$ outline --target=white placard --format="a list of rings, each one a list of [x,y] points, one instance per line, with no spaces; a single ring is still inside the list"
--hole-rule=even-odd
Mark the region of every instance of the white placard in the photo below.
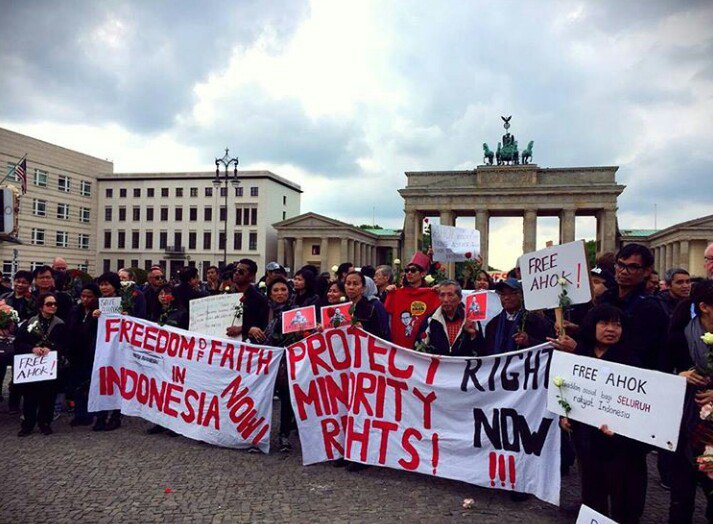
[[[527,310],[551,309],[560,307],[560,294],[565,289],[572,305],[586,303],[591,300],[591,288],[584,241],[576,241],[525,254],[520,257],[520,265],[525,305]],[[560,277],[568,281],[564,287],[559,282]]]
[[[564,408],[559,404],[559,395],[572,407],[567,417],[598,428],[605,424],[614,432],[651,445],[674,451],[677,445],[685,395],[686,382],[683,377],[568,353],[556,350],[550,366],[550,383],[548,391],[548,410],[565,416]],[[566,384],[560,388],[553,386],[556,378],[562,378]]]
[[[241,292],[236,294],[222,294],[196,299],[190,301],[190,307],[189,330],[208,336],[225,337],[227,328],[232,325],[237,326],[242,326],[242,317],[234,320],[235,313],[235,309],[243,295]]]
[[[617,524],[615,521],[604,515],[583,504],[582,503],[580,510],[576,523],[577,524]]]
[[[57,351],[50,351],[47,355],[41,356],[34,355],[33,353],[15,355],[13,369],[13,383],[17,384],[53,380],[57,379]]]
[[[433,260],[443,262],[462,262],[468,260],[465,253],[471,253],[471,259],[478,257],[480,253],[480,232],[476,229],[462,228],[432,224],[430,227],[431,239],[433,254]]]
[[[101,313],[106,314],[122,314],[121,297],[99,297],[99,309]]]

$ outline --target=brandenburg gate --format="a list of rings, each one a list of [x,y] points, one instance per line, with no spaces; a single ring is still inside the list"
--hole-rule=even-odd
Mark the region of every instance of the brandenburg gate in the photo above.
[[[408,256],[419,248],[425,217],[439,216],[441,225],[455,225],[456,217],[475,216],[475,226],[480,232],[482,257],[486,268],[488,256],[489,224],[490,217],[524,217],[524,237],[522,252],[530,252],[536,250],[537,216],[559,216],[559,243],[575,241],[575,216],[595,216],[597,221],[597,252],[616,251],[617,214],[617,198],[626,187],[616,183],[617,166],[593,167],[543,168],[527,162],[532,158],[532,141],[520,155],[514,136],[507,132],[495,155],[484,143],[484,164],[468,171],[444,171],[406,172],[407,186],[399,191],[405,202],[404,243],[404,257]],[[513,245],[513,262],[522,253]],[[509,118],[504,118],[506,132],[509,127]],[[497,163],[493,166],[493,157],[497,157]]]

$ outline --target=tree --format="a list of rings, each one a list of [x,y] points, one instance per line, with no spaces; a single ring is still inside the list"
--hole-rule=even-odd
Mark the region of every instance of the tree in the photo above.
[[[596,240],[589,240],[585,242],[585,250],[588,263],[590,267],[594,267],[596,264],[597,247]]]

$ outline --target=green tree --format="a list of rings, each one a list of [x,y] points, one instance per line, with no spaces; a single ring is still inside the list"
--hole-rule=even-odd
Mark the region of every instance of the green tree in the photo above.
[[[591,268],[596,265],[596,259],[597,249],[596,240],[589,240],[585,242],[585,248],[587,260]]]

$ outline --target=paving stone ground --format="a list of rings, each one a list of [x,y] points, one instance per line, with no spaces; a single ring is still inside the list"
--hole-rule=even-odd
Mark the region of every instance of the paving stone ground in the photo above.
[[[0,496],[0,522],[47,523],[164,522],[434,522],[453,521],[543,523],[575,522],[579,504],[579,484],[576,472],[563,478],[561,504],[559,508],[532,498],[523,502],[512,502],[506,492],[475,487],[466,483],[375,467],[354,474],[327,463],[302,467],[298,436],[291,438],[295,449],[289,454],[272,451],[269,455],[255,454],[211,446],[182,437],[150,436],[144,432],[151,424],[138,418],[124,417],[122,428],[110,433],[94,433],[90,427],[73,428],[68,425],[70,415],[64,415],[53,424],[54,434],[48,437],[37,433],[21,439],[16,436],[19,426],[18,416],[7,414],[7,404],[0,405],[0,460],[4,480]],[[650,483],[644,522],[659,523],[667,519],[668,493],[659,488],[654,457],[649,457]],[[465,497],[475,498],[476,508],[463,511],[461,504]],[[703,498],[699,495],[695,522],[703,522]],[[280,408],[276,402],[275,417]]]

